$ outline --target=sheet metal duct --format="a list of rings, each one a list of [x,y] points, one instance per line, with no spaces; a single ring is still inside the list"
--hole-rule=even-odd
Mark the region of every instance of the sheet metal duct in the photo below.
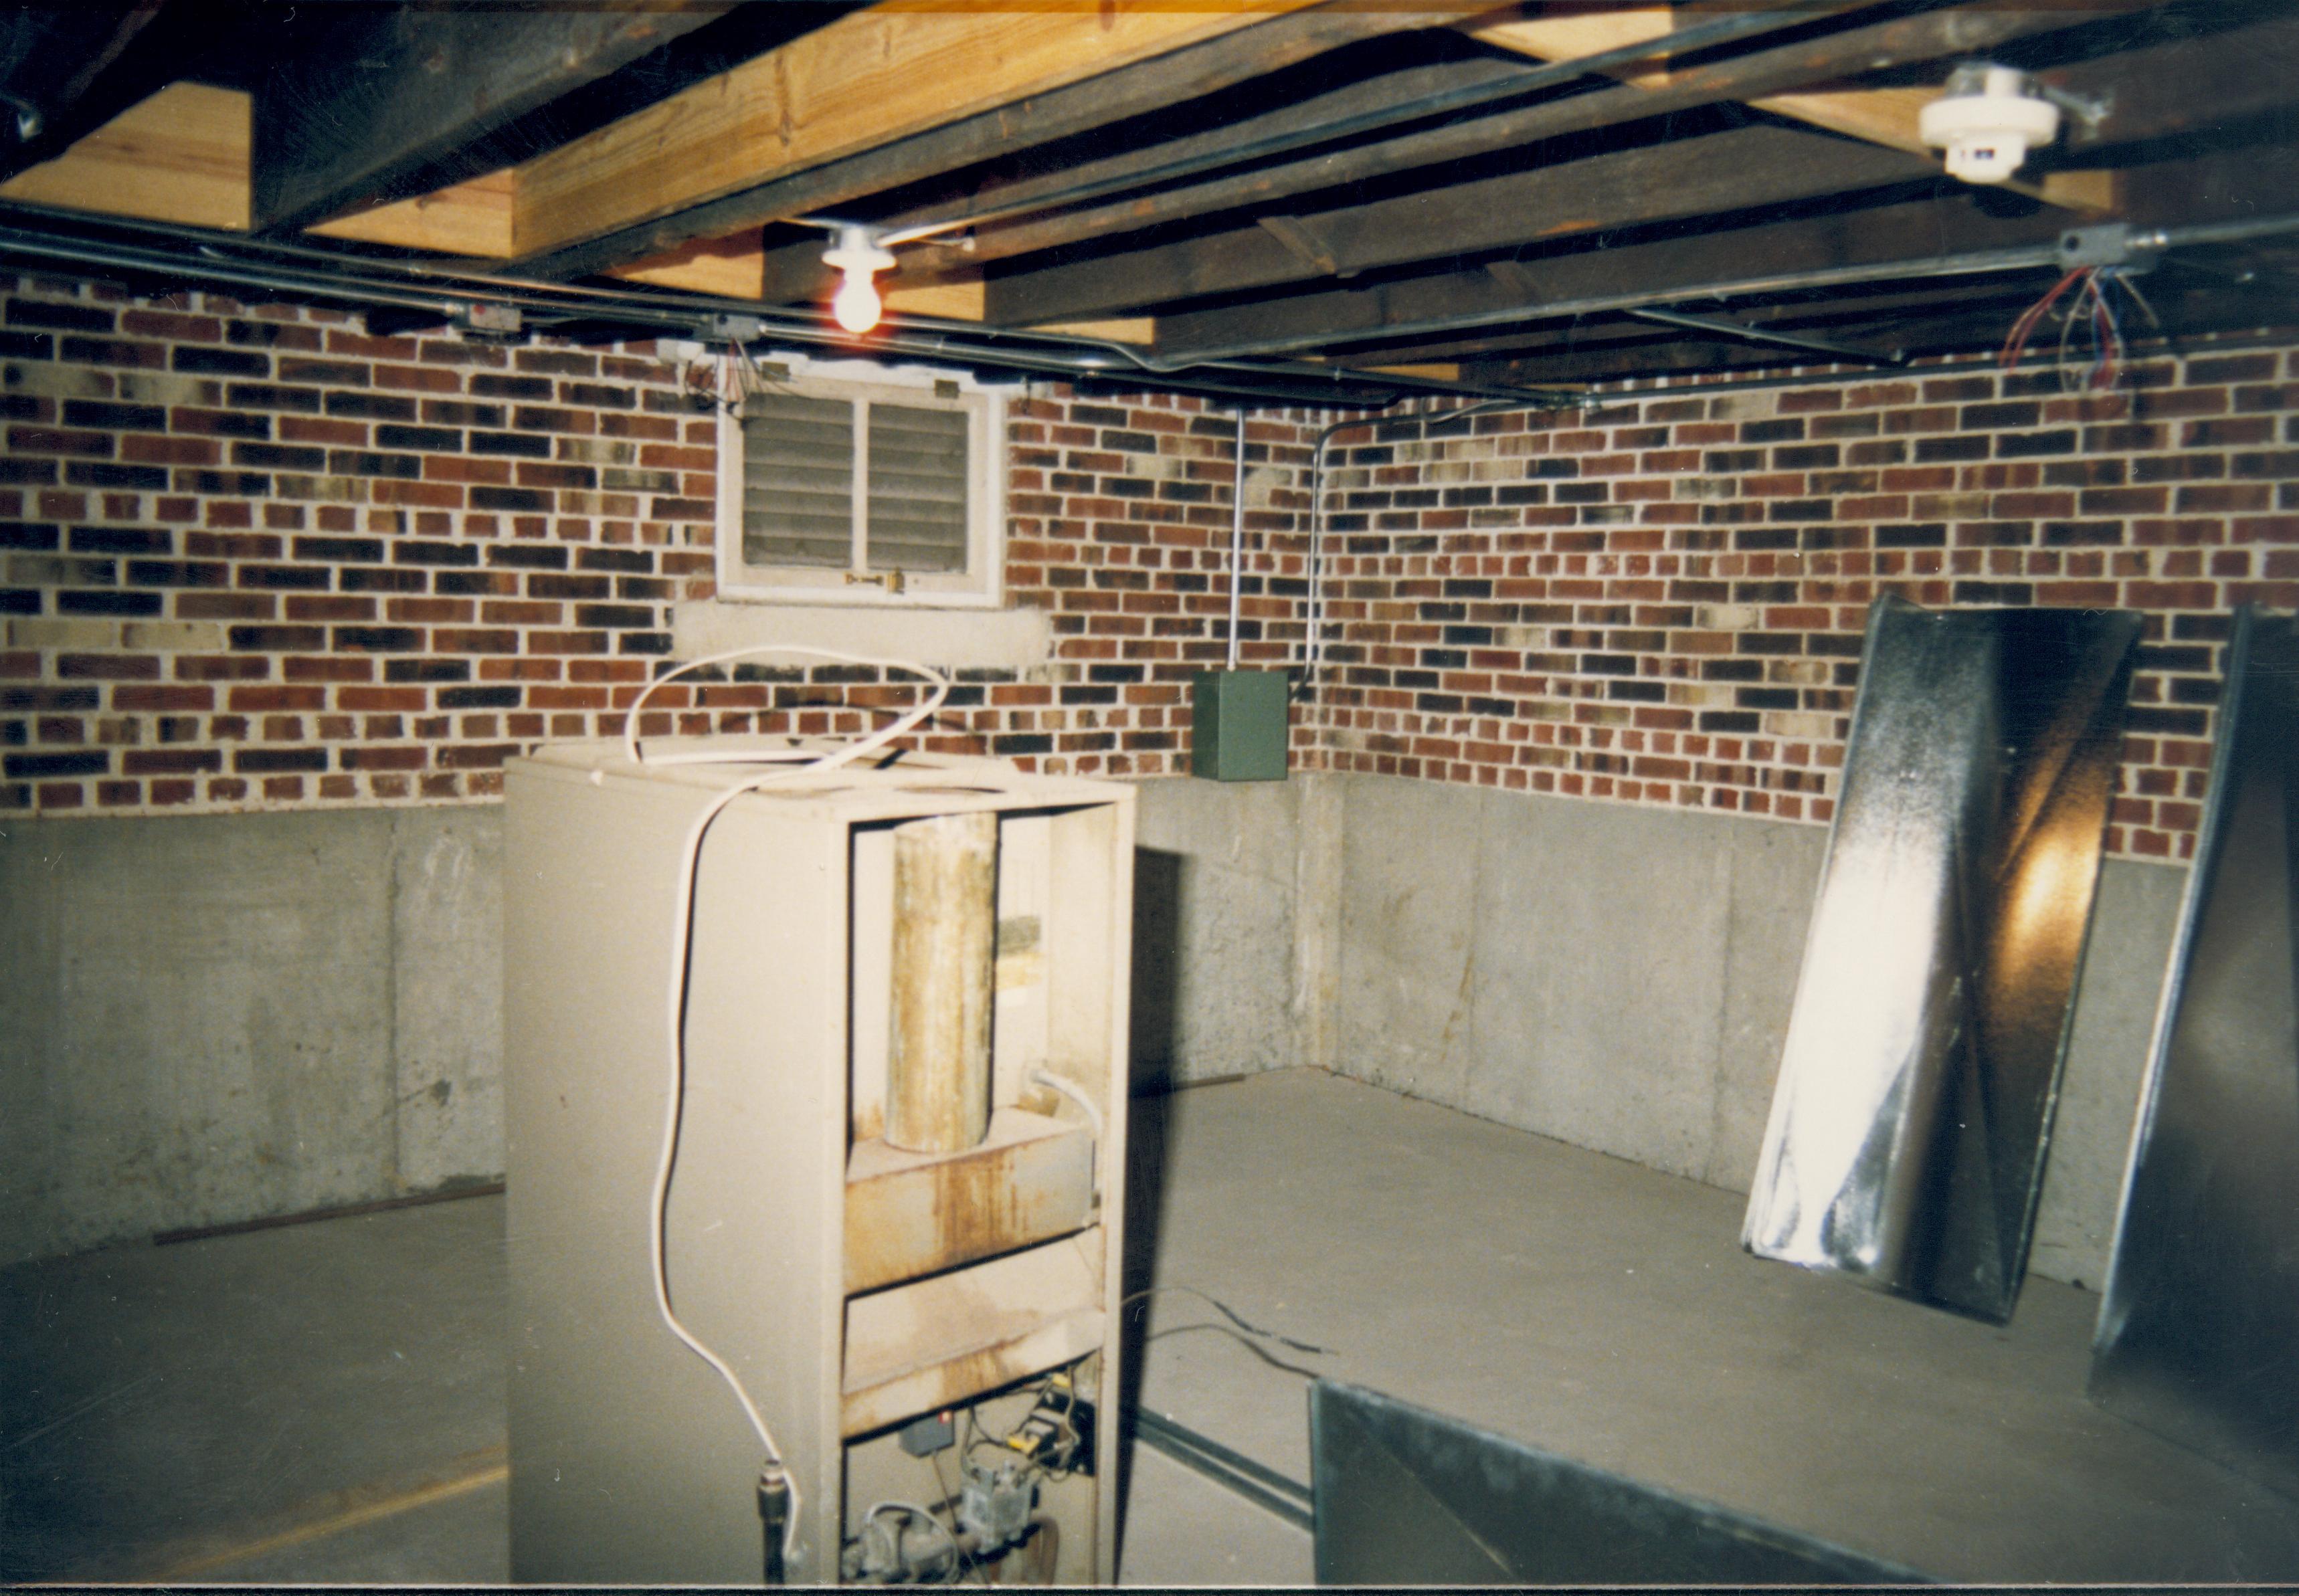
[[[1315,1578],[1319,1584],[1519,1585],[1920,1584],[1924,1576],[1774,1525],[1593,1468],[1364,1389],[1319,1379],[1310,1397]]]
[[[2140,618],[2134,613],[2018,608],[1932,612],[1888,596],[1872,609],[1845,773],[1742,1241],[1751,1252],[1997,1322],[2008,1319],[2022,1278],[2112,790]]]
[[[2245,608],[2237,612],[2204,815],[2158,1017],[2095,1349],[2090,1395],[2105,1409],[2283,1492],[2299,1496],[2299,992],[2295,992],[2294,907],[2299,901],[2299,792],[2293,766],[2299,742],[2299,624]]]

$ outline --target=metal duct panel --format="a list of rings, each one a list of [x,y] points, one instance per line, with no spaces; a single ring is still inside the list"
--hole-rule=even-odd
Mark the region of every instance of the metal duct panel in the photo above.
[[[2205,811],[2159,1015],[2095,1349],[2090,1395],[2105,1409],[2291,1495],[2299,1495],[2299,994],[2295,994],[2295,902],[2299,902],[2299,797],[2292,768],[2299,740],[2299,624],[2243,608],[2237,616]]]
[[[2134,613],[2035,609],[1932,612],[1888,596],[1872,609],[1842,787],[1742,1241],[1751,1252],[1997,1322],[2009,1319],[2024,1269],[2111,796],[2140,619]]]
[[[1916,1584],[1924,1576],[1746,1516],[1606,1472],[1361,1388],[1320,1380],[1312,1387],[1310,1407],[1315,1576],[1318,1584]]]

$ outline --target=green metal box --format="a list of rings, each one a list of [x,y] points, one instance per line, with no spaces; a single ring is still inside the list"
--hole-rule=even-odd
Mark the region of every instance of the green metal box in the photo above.
[[[1283,780],[1287,773],[1289,677],[1282,672],[1229,670],[1199,673],[1193,682],[1192,773],[1195,776],[1225,781]]]

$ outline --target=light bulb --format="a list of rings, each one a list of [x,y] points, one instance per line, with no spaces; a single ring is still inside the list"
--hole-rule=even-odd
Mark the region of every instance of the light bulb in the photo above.
[[[841,327],[853,334],[866,333],[877,325],[883,311],[883,302],[873,281],[876,272],[894,267],[894,256],[878,245],[869,228],[851,225],[840,227],[835,244],[824,252],[824,264],[842,272],[842,282],[832,299],[832,313]]]
[[[832,300],[833,315],[841,327],[853,335],[866,333],[876,326],[881,317],[884,303],[868,273],[849,269]]]

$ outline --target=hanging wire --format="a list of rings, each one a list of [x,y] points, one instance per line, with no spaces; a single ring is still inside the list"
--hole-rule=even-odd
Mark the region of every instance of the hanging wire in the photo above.
[[[2083,266],[2068,271],[2014,322],[2000,354],[1999,366],[2007,370],[2018,365],[2034,336],[2056,310],[2059,320],[2055,366],[2062,389],[2068,393],[2111,391],[2121,380],[2128,345],[2116,302],[2119,296],[2128,300],[2160,331],[2161,320],[2137,285],[2134,274],[2124,267]]]

